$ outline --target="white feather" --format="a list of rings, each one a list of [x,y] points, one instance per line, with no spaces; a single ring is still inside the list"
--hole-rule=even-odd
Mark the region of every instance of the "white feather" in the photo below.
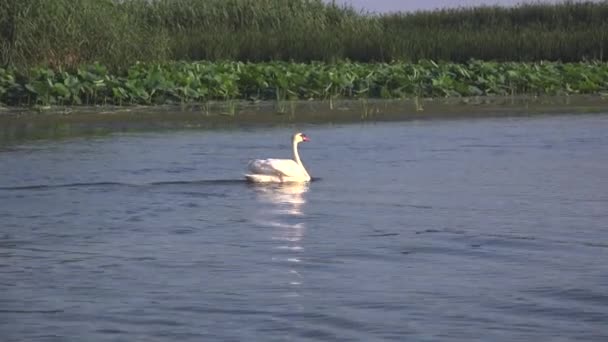
[[[269,175],[289,177],[294,176],[301,176],[303,173],[303,168],[299,165],[293,160],[289,159],[259,159],[251,161],[248,165],[249,171],[255,174]]]
[[[294,159],[260,159],[249,161],[248,168],[251,173],[245,175],[246,179],[253,182],[276,182],[280,183],[291,182],[307,182],[311,180],[311,178],[301,162],[297,149],[297,143],[308,140],[303,134],[298,133],[294,135],[292,142],[293,146]]]

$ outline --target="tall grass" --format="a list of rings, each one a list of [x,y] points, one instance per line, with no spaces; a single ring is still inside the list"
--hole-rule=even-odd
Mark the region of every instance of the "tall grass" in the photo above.
[[[30,67],[36,65],[42,65],[58,68],[73,68],[80,64],[98,60],[118,68],[124,68],[136,61],[156,61],[165,60],[171,56],[168,44],[169,36],[163,26],[152,26],[143,19],[141,11],[149,5],[135,1],[89,0],[0,0],[0,56],[2,64],[20,67]]]
[[[567,62],[586,60],[605,60],[608,46],[608,1],[598,2],[566,2],[559,4],[528,4],[513,8],[493,7],[481,7],[465,9],[453,9],[407,15],[399,14],[380,17],[383,24],[383,30],[388,38],[392,57],[405,56],[412,59],[426,58],[439,59],[462,62],[472,58],[487,60],[516,61],[560,60]],[[410,39],[399,39],[407,34]]]
[[[27,68],[40,65],[60,69],[98,61],[114,70],[124,70],[136,62],[164,62],[172,60],[235,60],[248,61],[291,60],[300,62],[319,61],[332,62],[348,59],[362,62],[402,60],[411,61],[426,59],[462,62],[472,59],[507,61],[521,61],[558,60],[568,62],[586,60],[606,60],[608,41],[608,2],[567,2],[559,4],[531,4],[512,8],[488,7],[443,10],[431,12],[403,13],[385,15],[359,12],[352,8],[315,0],[0,0],[0,65]]]

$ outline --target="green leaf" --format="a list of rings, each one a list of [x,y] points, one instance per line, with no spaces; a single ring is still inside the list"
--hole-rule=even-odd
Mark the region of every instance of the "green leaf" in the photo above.
[[[53,91],[55,94],[65,98],[66,96],[67,98],[70,94],[70,92],[69,90],[64,84],[60,83],[55,83],[53,87]]]

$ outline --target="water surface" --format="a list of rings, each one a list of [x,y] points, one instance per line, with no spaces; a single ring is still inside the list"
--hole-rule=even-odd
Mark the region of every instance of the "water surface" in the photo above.
[[[337,124],[289,124],[271,128],[258,127],[130,133],[22,143],[6,146],[0,153],[0,329],[4,341],[253,341],[364,341],[387,340],[443,341],[604,341],[608,340],[608,114]],[[316,181],[308,185],[251,186],[240,179],[250,157],[289,157],[289,137],[295,130],[305,131],[312,141],[301,146],[301,157]]]

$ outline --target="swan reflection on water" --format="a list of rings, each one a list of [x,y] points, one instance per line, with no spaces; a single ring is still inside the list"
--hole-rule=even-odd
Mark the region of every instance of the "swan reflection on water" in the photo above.
[[[276,184],[257,185],[253,186],[258,200],[263,204],[269,204],[270,208],[266,205],[262,206],[259,213],[260,223],[272,229],[271,234],[271,240],[280,242],[274,249],[282,251],[271,259],[288,265],[288,279],[289,289],[286,297],[299,297],[297,288],[302,285],[303,279],[296,266],[302,261],[300,254],[304,250],[303,241],[306,229],[305,216],[306,194],[309,190],[309,183],[284,183]]]
[[[305,194],[309,189],[309,183],[297,183],[287,183],[268,185],[254,185],[258,199],[263,202],[275,205],[273,209],[280,213],[284,213],[293,216],[298,216],[303,215],[302,209],[306,202]]]

